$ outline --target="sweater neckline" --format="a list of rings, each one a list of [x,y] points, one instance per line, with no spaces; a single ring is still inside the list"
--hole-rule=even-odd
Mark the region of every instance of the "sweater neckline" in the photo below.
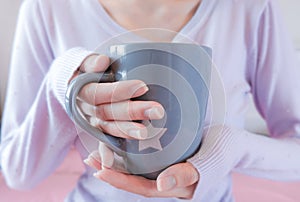
[[[172,40],[172,42],[176,40],[178,38],[176,37],[184,36],[188,36],[196,27],[195,25],[199,26],[200,25],[201,26],[210,12],[215,1],[216,0],[202,0],[202,2],[200,3],[191,19],[179,30],[176,35]],[[107,12],[98,0],[93,0],[93,7],[95,8],[98,15],[100,17],[104,20],[100,20],[105,23],[112,29],[108,30],[105,31],[109,32],[113,36],[119,35],[123,33],[127,33],[131,31],[131,30],[125,28],[115,21]],[[137,37],[141,38],[143,37],[139,36]]]

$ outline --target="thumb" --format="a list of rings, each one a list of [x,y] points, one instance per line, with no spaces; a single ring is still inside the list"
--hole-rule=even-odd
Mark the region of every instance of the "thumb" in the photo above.
[[[186,163],[182,163],[176,164],[170,167],[165,170],[158,176],[157,181],[157,187],[158,191],[167,191],[172,189],[177,188],[187,187],[196,183],[199,179],[199,174],[195,167],[190,163],[188,162],[184,162]]]
[[[88,56],[83,62],[80,67],[79,70],[82,72],[92,73],[93,72],[103,72],[107,69],[110,64],[110,60],[108,56],[104,55],[93,54],[93,55]]]

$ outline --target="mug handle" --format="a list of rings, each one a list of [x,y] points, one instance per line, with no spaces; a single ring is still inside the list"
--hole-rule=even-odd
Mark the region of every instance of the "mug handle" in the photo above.
[[[79,111],[77,106],[77,102],[76,102],[78,94],[83,87],[84,86],[89,83],[93,83],[114,82],[116,78],[112,72],[106,72],[104,73],[84,73],[78,76],[74,79],[70,83],[66,93],[65,100],[65,105],[68,116],[79,126],[84,130],[102,142],[106,144],[111,147],[121,147],[123,138],[116,137],[109,135],[104,134],[101,130],[97,128],[92,126],[84,119]]]

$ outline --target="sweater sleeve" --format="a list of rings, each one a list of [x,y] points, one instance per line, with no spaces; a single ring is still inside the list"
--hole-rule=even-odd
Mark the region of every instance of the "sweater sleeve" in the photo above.
[[[269,136],[264,136],[237,129],[224,127],[212,127],[207,131],[199,153],[189,160],[198,170],[200,174],[200,179],[195,196],[201,197],[207,193],[211,187],[215,186],[229,174],[233,170],[250,175],[274,180],[291,181],[300,180],[300,100],[300,67],[297,63],[295,52],[288,37],[277,10],[274,1],[268,1],[264,10],[261,14],[256,34],[257,36],[256,60],[250,64],[256,63],[256,65],[251,67],[249,78],[255,103],[259,111],[266,121],[269,132]]]
[[[63,107],[64,93],[66,91],[67,83],[74,71],[79,66],[81,62],[90,52],[79,48],[72,49],[54,60],[52,50],[44,27],[43,20],[37,1],[24,1],[20,10],[13,49],[11,66],[2,126],[2,141],[0,147],[0,156],[2,171],[8,185],[13,188],[20,189],[29,189],[35,186],[54,171],[55,168],[61,163],[77,136],[76,130],[73,124],[66,114]]]
[[[238,171],[252,175],[277,180],[300,180],[300,104],[300,96],[299,92],[300,86],[300,65],[286,28],[281,18],[275,1],[270,0],[260,18],[257,35],[257,47],[256,68],[250,69],[250,80],[252,87],[252,91],[255,103],[258,110],[267,123],[269,133],[268,137],[264,137],[246,132],[244,145],[247,143],[246,152],[237,168]]]

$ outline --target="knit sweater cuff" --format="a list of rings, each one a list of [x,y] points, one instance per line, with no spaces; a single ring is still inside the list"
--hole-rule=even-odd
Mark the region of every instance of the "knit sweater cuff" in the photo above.
[[[202,142],[201,148],[198,153],[188,160],[188,162],[192,163],[194,167],[198,170],[200,177],[197,187],[194,193],[194,196],[197,200],[205,198],[205,195],[209,192],[211,188],[215,186],[223,179],[230,174],[231,170],[235,167],[242,155],[243,149],[239,148],[239,141],[240,133],[229,128],[224,126],[214,126],[205,129],[204,135]]]
[[[65,101],[65,94],[67,90],[68,84],[70,80],[75,72],[80,66],[86,57],[94,53],[85,49],[78,47],[69,50],[61,56],[56,59],[51,66],[49,74],[50,74],[50,84],[54,94],[64,109],[65,107],[64,103]]]

